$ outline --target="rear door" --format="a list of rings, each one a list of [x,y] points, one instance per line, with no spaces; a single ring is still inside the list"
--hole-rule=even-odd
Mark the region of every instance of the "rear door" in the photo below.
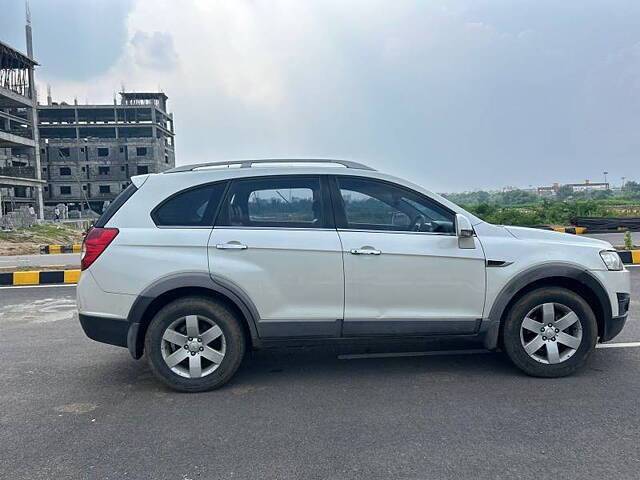
[[[259,315],[258,328],[260,337],[339,337],[344,303],[344,284],[341,246],[333,221],[326,179],[317,175],[258,177],[233,180],[225,197],[208,245],[210,272],[214,278],[240,289],[254,305]]]
[[[345,307],[343,332],[345,336],[395,334],[399,335],[470,334],[477,330],[483,313],[485,290],[485,258],[479,243],[475,239],[475,248],[460,249],[455,231],[455,214],[426,196],[401,186],[384,181],[359,177],[336,176],[333,186],[336,221],[343,248],[345,279]]]

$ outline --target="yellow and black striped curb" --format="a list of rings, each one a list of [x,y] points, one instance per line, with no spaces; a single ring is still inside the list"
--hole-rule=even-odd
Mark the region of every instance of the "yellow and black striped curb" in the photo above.
[[[0,285],[8,286],[29,285],[52,284],[74,284],[78,282],[80,275],[80,269],[75,269],[71,270],[39,271],[20,271],[0,273]]]
[[[640,264],[640,250],[629,250],[625,251],[617,251],[620,257],[624,264]]]
[[[81,253],[81,248],[82,248],[80,244],[66,245],[57,245],[54,244],[50,245],[40,246],[40,254],[49,254],[70,253]]]

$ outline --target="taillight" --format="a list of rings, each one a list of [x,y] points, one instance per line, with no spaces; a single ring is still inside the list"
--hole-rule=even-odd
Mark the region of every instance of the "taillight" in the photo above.
[[[81,264],[81,270],[87,269],[102,253],[113,240],[120,231],[116,228],[103,228],[93,227],[86,235],[82,245]]]

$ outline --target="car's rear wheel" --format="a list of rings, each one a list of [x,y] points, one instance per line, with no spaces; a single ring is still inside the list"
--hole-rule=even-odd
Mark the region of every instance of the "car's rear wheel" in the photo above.
[[[581,296],[565,288],[549,287],[531,291],[515,302],[508,312],[503,327],[503,344],[505,352],[515,365],[529,375],[541,377],[558,377],[570,375],[584,365],[594,350],[597,339],[597,324],[593,311]]]
[[[244,333],[239,319],[222,303],[203,297],[186,297],[167,304],[154,317],[147,331],[145,342],[145,348],[151,370],[162,381],[172,388],[180,391],[191,392],[210,390],[220,387],[230,379],[238,368],[244,355],[245,347]]]

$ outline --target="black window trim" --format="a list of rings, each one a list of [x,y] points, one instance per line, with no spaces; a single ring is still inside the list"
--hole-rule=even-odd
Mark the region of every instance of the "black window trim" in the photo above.
[[[218,215],[222,204],[225,198],[231,182],[229,179],[226,179],[194,185],[178,191],[166,198],[152,209],[150,216],[156,228],[163,229],[209,229],[213,228],[214,222]],[[216,207],[215,213],[211,211],[212,205],[208,206],[202,220],[201,225],[164,225],[158,224],[157,212],[165,204],[177,196],[192,190],[218,184],[224,184],[225,184],[221,198],[221,200]]]
[[[328,175],[320,174],[306,173],[304,174],[285,174],[257,176],[256,175],[240,177],[230,179],[214,221],[214,228],[227,229],[266,230],[328,230],[335,231],[336,227],[334,210],[332,205]],[[292,178],[315,178],[319,179],[320,185],[320,193],[322,208],[323,223],[319,226],[277,226],[255,225],[248,226],[236,225],[223,225],[219,224],[223,205],[227,205],[228,196],[233,184],[237,182],[255,180],[282,179],[284,180]]]
[[[337,231],[397,234],[427,235],[448,236],[456,236],[456,212],[438,202],[432,198],[408,187],[387,180],[363,176],[353,175],[334,175],[329,178],[331,198],[334,209],[335,224]],[[419,232],[395,230],[361,229],[353,228],[349,227],[344,207],[344,203],[339,189],[338,178],[342,178],[371,181],[388,185],[408,192],[436,205],[452,215],[453,219],[453,232]]]

